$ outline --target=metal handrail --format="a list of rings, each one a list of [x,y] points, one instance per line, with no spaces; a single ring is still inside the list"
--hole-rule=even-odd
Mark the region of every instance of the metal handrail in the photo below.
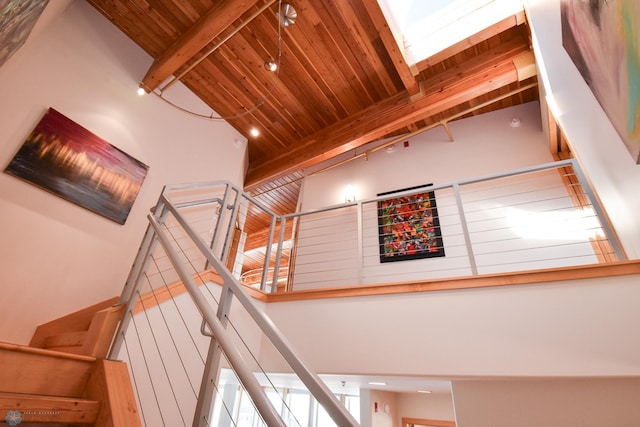
[[[268,276],[273,247],[275,261],[271,286],[272,291],[276,291],[286,223],[290,220],[297,221],[308,216],[353,207],[357,207],[358,259],[362,258],[363,205],[385,200],[388,196],[380,196],[303,212],[277,215],[265,206],[253,200],[247,193],[227,182],[184,184],[165,187],[157,204],[149,218],[150,223],[122,294],[121,303],[127,303],[127,312],[131,312],[135,302],[134,296],[155,246],[159,242],[204,318],[207,328],[213,336],[210,347],[210,361],[219,359],[215,352],[219,345],[227,356],[257,407],[270,427],[283,425],[281,420],[232,342],[226,335],[226,319],[232,297],[236,299],[316,398],[339,426],[358,426],[357,422],[337,400],[329,389],[300,358],[282,333],[256,304],[225,264],[231,248],[230,237],[236,222],[247,202],[267,216],[270,222],[261,286],[264,291],[268,285]],[[206,265],[212,267],[223,280],[222,298],[216,312],[202,297],[193,279],[180,264],[177,256],[162,228],[166,219],[170,214],[206,260]],[[604,219],[604,212],[574,158],[505,172],[422,187],[420,192],[443,190],[451,191],[455,200],[455,207],[460,218],[472,274],[478,274],[460,193],[461,186],[502,178],[560,168],[571,167],[598,217]],[[216,215],[214,232],[210,242],[206,242],[189,223],[181,211],[209,204],[219,205],[219,211]],[[224,186],[224,195],[220,197],[209,196],[194,200],[171,202],[172,195],[183,190],[207,190]],[[619,259],[624,259],[624,252],[607,221],[602,221],[601,226],[610,243],[612,250]],[[124,332],[129,323],[126,319],[121,324],[110,355],[118,354]],[[211,406],[199,402],[193,426],[198,425],[195,420],[211,410]],[[413,195],[417,190],[408,190],[403,192],[394,193],[394,197]],[[212,369],[208,361],[204,372],[212,373]],[[362,267],[361,259],[357,265],[359,278]],[[280,231],[276,237],[275,229],[279,223]],[[203,376],[203,387],[206,382]]]
[[[221,254],[214,253],[214,242],[226,234],[224,228],[233,228],[233,221],[222,220],[223,212],[216,219],[216,228],[211,244],[206,243],[191,226],[182,214],[180,209],[189,209],[203,205],[220,204],[220,211],[226,210],[234,217],[241,199],[250,197],[228,183],[207,183],[191,187],[183,185],[165,187],[156,206],[148,217],[149,226],[122,294],[121,302],[127,306],[125,319],[121,323],[110,352],[110,358],[117,357],[123,343],[126,330],[131,321],[137,300],[135,296],[156,246],[160,245],[204,320],[203,330],[208,329],[204,335],[211,337],[210,349],[204,372],[192,426],[208,425],[207,418],[211,411],[211,402],[201,402],[205,399],[212,400],[209,379],[218,368],[221,349],[254,403],[256,408],[268,426],[286,426],[264,391],[226,329],[227,318],[232,297],[236,299],[297,375],[316,399],[339,426],[354,427],[359,425],[326,385],[301,359],[299,355],[277,327],[255,303],[245,289],[227,268],[224,261],[230,246],[226,241]],[[217,312],[202,294],[192,276],[181,263],[180,258],[162,227],[169,215],[173,218],[206,260],[208,265],[218,273],[223,282],[222,295]],[[206,197],[201,200],[172,203],[170,195],[174,191],[211,187],[224,186],[224,198]],[[265,209],[272,219],[271,240],[275,237],[273,230],[277,216]],[[229,194],[233,192],[237,193],[230,201]]]
[[[337,400],[332,392],[326,385],[302,360],[282,333],[266,314],[256,306],[253,300],[239,282],[216,256],[209,250],[207,246],[191,228],[177,209],[173,207],[163,194],[162,198],[167,208],[206,257],[208,262],[221,277],[223,281],[223,295],[229,290],[242,305],[261,330],[268,338],[316,399],[318,400],[336,423],[341,426],[359,426],[353,417]],[[187,274],[182,280],[192,280]],[[213,335],[217,338],[216,331],[213,329]],[[149,217],[151,222],[153,217]]]

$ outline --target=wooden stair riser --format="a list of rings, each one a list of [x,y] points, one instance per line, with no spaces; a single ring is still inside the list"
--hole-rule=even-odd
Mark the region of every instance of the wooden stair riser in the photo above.
[[[45,395],[65,397],[80,397],[94,368],[95,358],[55,352],[3,343],[0,343],[0,392]]]
[[[53,423],[76,424],[95,424],[101,406],[99,402],[94,400],[90,400],[23,394],[16,394],[0,393],[0,413],[4,416],[12,411],[17,411],[21,420],[20,425],[27,423]]]
[[[118,324],[122,317],[124,310],[124,306],[115,304],[117,297],[103,302],[39,326],[31,340],[30,346],[102,358],[106,357]]]

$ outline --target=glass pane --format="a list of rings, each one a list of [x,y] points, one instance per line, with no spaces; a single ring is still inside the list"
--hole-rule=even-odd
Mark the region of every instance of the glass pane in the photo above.
[[[284,392],[283,389],[276,389],[270,388],[265,390],[266,394],[277,413],[282,414],[283,403],[283,396]]]
[[[337,424],[333,422],[333,421],[326,411],[321,405],[316,402],[317,407],[316,418],[316,427],[337,427]]]
[[[257,414],[250,397],[243,389],[240,399],[240,404],[238,412],[238,417],[237,421],[235,425],[238,427],[254,427],[254,423],[260,418]]]
[[[288,427],[308,427],[311,398],[308,392],[304,391],[298,391],[290,390],[287,397],[287,401],[290,411],[284,415],[285,422]]]
[[[356,420],[360,424],[360,400],[359,396],[346,395],[345,398],[345,407]]]

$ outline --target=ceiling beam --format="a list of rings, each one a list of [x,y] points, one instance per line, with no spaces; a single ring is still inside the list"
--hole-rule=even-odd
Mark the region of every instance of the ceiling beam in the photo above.
[[[398,44],[377,0],[362,0],[365,7],[374,25],[385,48],[388,53],[399,76],[408,94],[413,95],[417,94],[420,90],[417,81],[405,59],[403,54]]]
[[[476,45],[511,28],[519,25],[523,23],[525,19],[524,11],[521,11],[516,14],[508,17],[453,45],[419,62],[412,67],[414,73],[418,73],[467,49],[472,46]]]
[[[518,81],[517,69],[513,62],[514,57],[528,50],[528,46],[522,43],[512,43],[492,49],[469,61],[462,67],[454,68],[424,82],[426,96],[418,97],[411,97],[404,92],[377,103],[302,140],[296,147],[280,154],[265,162],[251,165],[245,181],[245,189],[250,190],[279,176],[316,165],[365,144],[382,138],[391,133],[402,129],[415,122],[442,112],[491,91]]]
[[[259,0],[221,0],[181,35],[175,42],[156,59],[147,72],[140,85],[148,92],[155,90],[165,80],[195,56],[214,39],[220,35],[235,21],[257,4]]]

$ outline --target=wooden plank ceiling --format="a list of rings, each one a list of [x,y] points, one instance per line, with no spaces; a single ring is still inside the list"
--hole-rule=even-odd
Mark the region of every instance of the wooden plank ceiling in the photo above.
[[[280,12],[285,4],[279,0],[86,0],[156,60],[145,76],[140,76],[141,87],[161,95],[169,94],[173,74],[212,109],[212,119],[223,118],[248,139],[249,165],[244,188],[277,213],[295,212],[300,182],[305,170],[365,144],[448,121],[538,99],[535,73],[527,72],[533,67],[529,31],[523,12],[507,18],[410,68],[405,62],[376,0],[289,0],[297,12],[296,24],[287,26],[281,25]],[[279,63],[277,71],[272,73],[263,66],[267,60]],[[264,233],[258,223],[249,234]],[[261,133],[256,137],[249,135],[253,127]]]

